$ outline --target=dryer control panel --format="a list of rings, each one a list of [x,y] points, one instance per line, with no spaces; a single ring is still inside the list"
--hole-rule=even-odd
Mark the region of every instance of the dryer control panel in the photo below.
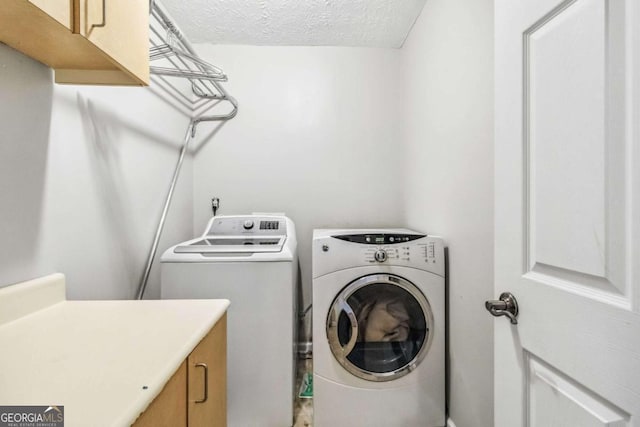
[[[318,230],[314,235],[314,276],[325,270],[348,268],[359,266],[403,266],[427,270],[444,276],[444,245],[441,238],[403,230],[395,230],[369,230],[345,232],[341,230]]]
[[[426,243],[419,243],[415,245],[384,245],[376,247],[371,247],[364,250],[363,253],[365,261],[372,263],[383,263],[388,261],[392,263],[395,261],[404,261],[408,262],[415,261],[421,261],[433,264],[437,262],[436,255],[436,246],[435,242],[428,242]]]
[[[381,263],[397,260],[410,262],[412,258],[415,260],[419,259],[432,263],[436,263],[435,248],[435,242],[410,244],[408,243],[427,237],[423,234],[389,233],[364,233],[362,234],[355,234],[335,235],[330,237],[349,242],[362,244],[368,246],[363,251],[365,261],[372,263]]]
[[[358,234],[336,235],[331,237],[350,242],[364,244],[374,244],[378,245],[389,244],[394,244],[411,241],[425,237],[427,235],[419,234],[401,234],[393,233],[395,234],[385,233],[367,233],[363,234]]]

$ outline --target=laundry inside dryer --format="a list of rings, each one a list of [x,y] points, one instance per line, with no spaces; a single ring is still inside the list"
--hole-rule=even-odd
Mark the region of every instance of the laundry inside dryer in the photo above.
[[[354,365],[364,370],[380,373],[393,371],[409,364],[416,356],[428,337],[429,329],[420,305],[410,293],[397,286],[384,283],[377,283],[357,290],[347,299],[347,303],[354,309],[358,323],[357,338],[351,351],[346,357]],[[347,313],[342,311],[338,319],[338,340],[344,347],[352,339],[353,331]]]

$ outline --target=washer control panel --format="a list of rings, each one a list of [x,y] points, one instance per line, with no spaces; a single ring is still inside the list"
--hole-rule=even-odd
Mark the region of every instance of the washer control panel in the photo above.
[[[254,235],[258,236],[271,235],[286,235],[286,222],[284,218],[254,216],[222,216],[213,218],[208,229],[205,234],[209,236],[214,235],[222,236],[237,235]]]

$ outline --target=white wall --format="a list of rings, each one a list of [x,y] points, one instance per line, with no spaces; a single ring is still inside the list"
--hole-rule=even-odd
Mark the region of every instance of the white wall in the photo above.
[[[493,425],[492,376],[492,318],[483,310],[483,300],[493,297],[492,86],[492,0],[429,0],[402,50],[354,48],[292,47],[198,46],[202,54],[230,74],[228,89],[241,102],[238,117],[222,126],[201,124],[192,175],[189,162],[185,165],[160,250],[200,233],[210,215],[209,200],[213,195],[222,198],[222,214],[261,211],[285,211],[297,224],[307,303],[310,289],[310,245],[312,228],[405,226],[445,236],[450,252],[451,417],[459,427],[489,427]],[[49,69],[0,44],[0,242],[0,286],[56,271],[67,273],[69,298],[132,298],[143,267],[188,119],[162,89],[55,86]],[[158,297],[156,269],[147,296]]]
[[[493,296],[493,256],[492,39],[492,0],[430,0],[402,50],[316,47],[266,47],[198,45],[197,49],[208,60],[223,67],[231,79],[226,86],[240,101],[240,114],[222,127],[200,127],[194,166],[194,233],[200,233],[211,215],[209,202],[212,195],[222,198],[222,214],[262,211],[285,211],[297,224],[306,301],[310,302],[310,245],[312,228],[331,227],[405,226],[443,235],[450,249],[450,360],[451,368],[450,415],[459,427],[489,427],[493,425],[493,382],[492,317],[483,309],[483,301]]]
[[[306,301],[309,302],[311,277],[310,266],[312,229],[317,228],[340,227],[385,227],[401,225],[403,208],[402,185],[402,148],[400,118],[400,51],[387,49],[313,47],[266,47],[197,45],[197,49],[205,59],[224,68],[230,79],[226,87],[239,101],[240,109],[237,117],[223,126],[216,136],[205,141],[194,158],[194,233],[201,233],[211,213],[209,203],[211,196],[221,197],[221,214],[261,212],[284,212],[296,222]],[[199,133],[206,134],[204,125]]]
[[[450,416],[458,427],[493,427],[493,344],[492,317],[484,310],[483,301],[493,297],[493,19],[493,0],[428,0],[401,52],[404,87],[405,115],[405,197],[406,219],[408,226],[443,235],[449,248],[450,390]]]
[[[70,299],[117,299],[134,297],[177,156],[177,143],[181,142],[189,120],[187,115],[176,108],[178,104],[159,87],[151,88],[82,87],[54,85],[50,69],[5,46],[0,44],[0,243],[0,287],[53,272],[61,272],[67,274],[67,294]],[[160,249],[192,236],[192,184],[191,169],[188,163],[183,173]],[[159,296],[157,268],[154,270],[146,296]]]

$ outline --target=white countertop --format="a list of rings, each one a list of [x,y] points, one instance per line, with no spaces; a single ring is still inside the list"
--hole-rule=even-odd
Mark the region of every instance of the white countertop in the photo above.
[[[0,289],[0,388],[0,405],[64,405],[65,426],[130,426],[160,392],[165,384],[193,349],[223,315],[229,305],[228,300],[67,301],[60,298],[60,279],[64,296],[64,275],[54,275],[23,284],[24,293],[17,286]],[[34,311],[28,311],[25,307],[31,304]]]

